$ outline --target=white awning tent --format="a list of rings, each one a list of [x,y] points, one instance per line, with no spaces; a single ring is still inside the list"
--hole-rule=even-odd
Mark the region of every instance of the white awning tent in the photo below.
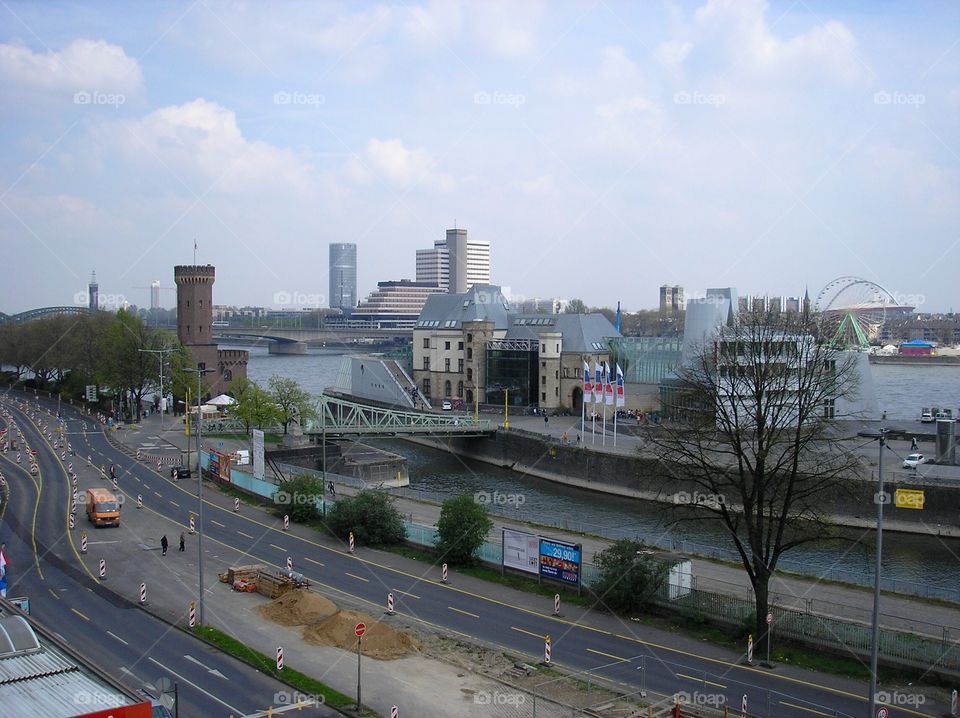
[[[207,406],[226,407],[235,404],[236,400],[226,394],[222,394],[206,402]]]

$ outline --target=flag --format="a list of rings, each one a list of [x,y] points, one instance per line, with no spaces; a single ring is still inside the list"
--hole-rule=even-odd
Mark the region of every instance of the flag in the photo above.
[[[5,576],[7,570],[8,562],[5,549],[5,546],[0,546],[0,577]]]
[[[595,375],[593,391],[595,403],[602,403],[602,374],[601,365],[597,362],[594,363],[594,377]]]
[[[618,363],[616,366],[616,407],[625,407],[625,390],[624,375]]]
[[[590,377],[590,370],[588,362],[584,362],[583,367],[583,400],[584,404],[591,403],[592,399],[593,386]]]
[[[614,404],[614,391],[612,381],[612,371],[605,376],[604,394],[606,405],[613,406]]]

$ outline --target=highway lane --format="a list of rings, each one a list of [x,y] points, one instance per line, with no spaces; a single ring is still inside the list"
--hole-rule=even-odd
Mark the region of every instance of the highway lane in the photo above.
[[[750,712],[762,716],[806,716],[823,713],[852,716],[863,716],[866,707],[862,692],[833,688],[831,678],[802,680],[756,668],[750,668],[639,639],[626,623],[622,633],[602,631],[562,618],[543,615],[414,575],[347,553],[342,547],[282,532],[279,520],[236,514],[212,502],[206,502],[205,533],[208,539],[241,549],[261,561],[282,567],[290,555],[296,569],[330,590],[344,592],[383,608],[388,591],[394,591],[398,613],[529,655],[543,655],[543,636],[551,634],[554,661],[565,668],[594,671],[636,688],[644,681],[647,689],[666,694],[682,692],[723,698],[730,705],[739,706],[742,695],[749,695]],[[132,476],[156,496],[152,503],[162,513],[183,524],[196,505],[195,482],[174,483],[124,456],[98,431],[81,436],[82,422],[72,419],[68,429],[84,447],[79,453],[91,452],[99,462],[127,465]],[[891,708],[890,716],[935,716],[933,705],[914,710],[902,707]]]
[[[62,638],[95,661],[116,678],[133,687],[152,686],[162,677],[178,684],[183,716],[232,716],[247,715],[290,702],[291,689],[137,608],[92,578],[79,567],[75,556],[65,559],[51,544],[63,549],[68,492],[51,490],[52,479],[46,478],[56,474],[56,460],[35,434],[21,419],[20,426],[38,454],[39,475],[30,477],[26,462],[20,467],[6,457],[0,458],[0,466],[8,479],[10,500],[3,508],[2,521],[12,531],[4,532],[13,568],[13,581],[7,595],[29,595],[32,615],[47,626],[53,626]],[[310,708],[296,713],[307,718],[340,715],[329,708]],[[32,518],[41,501],[44,509],[37,513],[36,531]],[[40,558],[34,561],[34,542]]]

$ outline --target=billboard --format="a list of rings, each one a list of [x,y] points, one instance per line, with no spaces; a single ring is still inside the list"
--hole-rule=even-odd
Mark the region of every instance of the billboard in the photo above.
[[[541,577],[558,581],[573,586],[580,587],[582,545],[553,540],[541,537],[539,543],[539,572]]]
[[[539,550],[540,540],[538,536],[524,532],[502,528],[503,566],[529,573],[539,574]]]
[[[252,446],[253,450],[253,474],[256,479],[264,480],[265,476],[264,445],[264,432],[258,429],[254,429]]]
[[[214,451],[211,451],[209,461],[209,471],[211,478],[228,483],[231,481],[230,473],[231,459],[229,455]]]

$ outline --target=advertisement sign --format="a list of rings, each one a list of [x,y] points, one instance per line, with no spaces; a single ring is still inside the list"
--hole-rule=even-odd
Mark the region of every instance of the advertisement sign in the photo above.
[[[538,536],[520,531],[502,528],[503,566],[532,574],[539,574],[539,552],[540,540]]]
[[[149,702],[144,702],[134,705],[129,705],[112,708],[105,710],[82,714],[78,718],[151,718],[152,714],[152,708]]]
[[[253,451],[253,473],[254,477],[261,480],[265,479],[264,442],[264,432],[254,428],[252,445]]]
[[[211,451],[209,455],[208,464],[208,471],[212,479],[219,479],[220,471],[220,455],[216,452]]]
[[[541,537],[539,545],[539,560],[541,577],[559,581],[570,585],[580,587],[581,557],[582,552],[580,544],[573,544]]]

